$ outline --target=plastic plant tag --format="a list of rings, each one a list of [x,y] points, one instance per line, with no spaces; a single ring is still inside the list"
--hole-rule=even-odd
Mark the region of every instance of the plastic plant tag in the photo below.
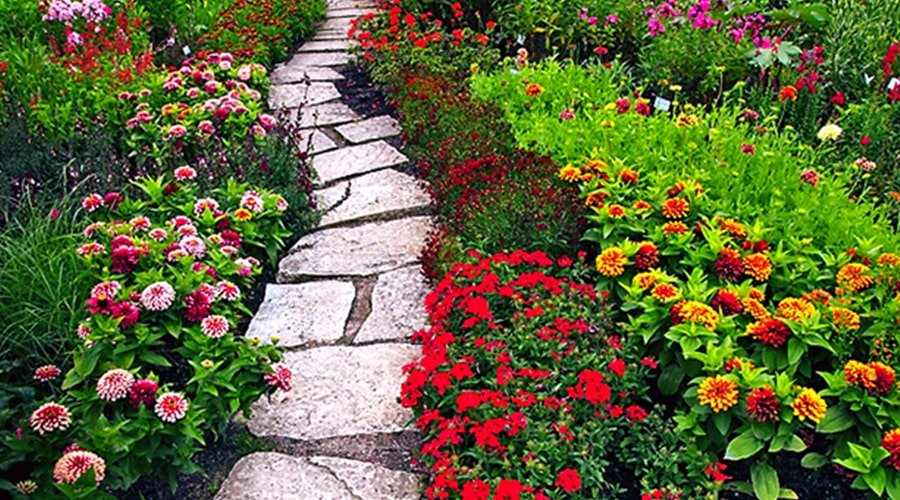
[[[185,56],[189,56],[191,54],[191,50],[189,46],[188,47],[187,45],[182,47],[182,51]]]
[[[654,102],[654,108],[659,110],[665,112],[669,111],[671,105],[671,101],[657,96]]]

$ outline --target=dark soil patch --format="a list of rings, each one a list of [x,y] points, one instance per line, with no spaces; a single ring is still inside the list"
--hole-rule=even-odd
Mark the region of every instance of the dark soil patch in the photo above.
[[[863,500],[867,498],[864,492],[852,489],[850,485],[852,478],[848,477],[846,473],[831,465],[827,465],[815,470],[804,468],[799,464],[804,453],[779,453],[771,456],[771,464],[778,472],[781,487],[793,490],[800,499],[835,500]],[[728,474],[733,475],[736,480],[750,482],[749,473],[749,468],[747,464],[729,464]],[[746,500],[754,497],[731,491],[721,493],[720,499]]]
[[[388,106],[384,96],[370,79],[366,71],[358,65],[349,65],[337,69],[346,78],[336,82],[336,86],[342,95],[342,101],[356,113],[366,118],[381,115],[390,115],[396,117],[394,109]]]

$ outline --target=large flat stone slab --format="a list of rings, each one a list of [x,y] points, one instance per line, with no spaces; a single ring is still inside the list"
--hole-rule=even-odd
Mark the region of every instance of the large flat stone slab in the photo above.
[[[351,26],[350,22],[351,18],[333,18],[331,19],[326,19],[323,23],[319,25],[317,33],[322,31],[333,30],[341,31],[345,33],[349,30]]]
[[[288,61],[285,67],[300,67],[329,66],[339,66],[344,65],[353,60],[353,56],[345,52],[331,52],[329,53],[298,53]]]
[[[274,335],[280,338],[279,345],[291,347],[315,343],[334,342],[342,339],[355,295],[355,287],[351,282],[329,281],[322,281],[313,283],[282,285],[267,285],[264,300],[250,324],[246,335],[250,338],[257,337],[268,343]]]
[[[279,436],[306,440],[362,434],[395,432],[402,430],[412,413],[401,407],[397,400],[402,379],[402,367],[416,359],[421,349],[410,344],[373,344],[365,346],[331,346],[286,353],[284,362],[292,369],[294,389],[288,393],[278,392],[270,400],[262,399],[254,405],[255,415],[248,421],[249,431],[258,436]]]
[[[274,109],[283,108],[294,108],[303,105],[314,105],[338,99],[342,96],[333,83],[329,82],[313,82],[309,84],[303,83],[274,85],[270,88],[269,103],[270,108]]]
[[[350,40],[346,39],[344,40],[339,40],[317,41],[316,40],[308,41],[301,46],[297,51],[298,53],[309,52],[336,52],[348,50],[353,45]]]
[[[319,202],[318,206],[328,211],[323,215],[319,225],[324,226],[352,221],[366,220],[408,213],[420,213],[427,208],[431,198],[425,190],[422,182],[409,175],[388,168],[344,181],[327,188],[315,192]]]
[[[338,133],[348,141],[355,144],[381,139],[398,135],[400,132],[400,126],[396,119],[387,115],[381,115],[353,123],[343,125],[337,128]]]
[[[337,148],[338,146],[336,142],[320,130],[313,130],[307,140],[310,142],[302,142],[303,147],[309,145],[309,154],[320,154]]]
[[[407,157],[384,141],[377,141],[343,148],[316,156],[312,162],[312,166],[318,174],[320,181],[327,184],[337,180],[403,164],[408,161]]]
[[[335,9],[329,9],[326,14],[326,19],[341,18],[355,18],[363,16],[367,13],[374,12],[374,9],[366,8],[368,9],[350,8],[339,9],[333,8]]]
[[[349,107],[345,104],[340,102],[329,102],[323,104],[303,107],[300,112],[299,124],[300,128],[309,128],[325,126],[331,126],[339,124],[346,123],[359,119],[359,116]],[[290,116],[291,121],[297,121],[296,112],[292,112]]]
[[[371,312],[353,341],[357,343],[390,340],[400,340],[409,338],[413,332],[426,327],[427,321],[425,310],[425,298],[429,291],[429,287],[422,275],[420,266],[416,265],[400,269],[380,275],[372,293]]]
[[[417,262],[420,250],[431,228],[431,221],[429,217],[420,216],[388,221],[373,222],[351,227],[341,227],[317,231],[301,238],[290,252],[279,264],[278,282],[287,283],[315,277],[340,276],[369,276],[401,268]]]
[[[275,85],[303,82],[307,80],[314,82],[319,81],[332,81],[343,80],[345,77],[333,69],[324,67],[292,67],[282,66],[275,69],[270,75],[271,82]]]
[[[297,457],[271,452],[257,452],[242,458],[234,467],[215,498],[221,500],[336,500],[356,499],[377,500],[413,500],[417,498],[418,477],[413,474],[389,469],[366,462],[330,457]]]

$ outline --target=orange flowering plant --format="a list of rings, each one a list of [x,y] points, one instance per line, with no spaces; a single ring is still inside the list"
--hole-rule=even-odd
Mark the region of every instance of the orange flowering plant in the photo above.
[[[882,455],[894,445],[884,434],[900,424],[898,408],[890,395],[868,405],[861,394],[837,394],[828,377],[852,359],[892,374],[891,360],[872,354],[872,347],[890,347],[896,342],[892,330],[897,313],[897,256],[885,251],[895,240],[879,229],[880,212],[847,201],[839,173],[826,180],[807,166],[816,161],[815,153],[791,147],[790,132],[778,135],[743,123],[760,117],[726,110],[707,113],[679,105],[670,116],[650,109],[645,100],[616,96],[622,79],[617,70],[566,68],[551,64],[475,78],[476,96],[501,103],[520,143],[569,162],[558,171],[559,182],[580,186],[591,226],[582,239],[594,245],[598,286],[607,291],[621,313],[616,318],[644,342],[643,353],[658,356],[661,370],[656,384],[663,394],[684,396],[675,416],[679,431],[697,436],[707,450],[731,460],[751,460],[750,483],[733,486],[767,499],[783,494],[769,454],[785,451],[821,450],[824,461],[809,453],[803,464],[816,467],[833,459],[839,465],[852,458],[850,443],[862,442]],[[863,220],[875,219],[875,224],[845,229],[832,213],[853,214]],[[526,85],[539,85],[543,92],[528,96]],[[855,487],[873,487],[864,477]],[[831,209],[830,223],[820,219]]]

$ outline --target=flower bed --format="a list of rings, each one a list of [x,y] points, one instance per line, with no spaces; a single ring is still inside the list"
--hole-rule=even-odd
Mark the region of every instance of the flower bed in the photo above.
[[[219,435],[236,412],[249,413],[249,405],[275,388],[290,390],[291,373],[279,362],[278,348],[234,335],[238,325],[248,312],[241,299],[261,271],[259,258],[281,245],[288,234],[279,220],[287,205],[281,196],[233,183],[222,189],[201,194],[192,183],[198,172],[187,166],[175,171],[175,181],[148,178],[140,183],[143,199],[127,199],[118,193],[92,194],[83,200],[84,209],[99,217],[84,229],[85,243],[75,249],[97,281],[91,290],[82,291],[86,297],[86,318],[77,329],[82,345],[75,351],[73,367],[65,376],[52,364],[37,369],[34,374],[46,401],[30,415],[29,428],[19,428],[10,444],[19,461],[34,461],[39,464],[30,479],[49,495],[53,484],[65,494],[88,495],[95,485],[78,479],[91,468],[97,485],[115,489],[126,488],[141,475],[152,473],[155,478],[168,481],[175,490],[175,473],[196,470],[190,459],[200,449],[209,430]]]
[[[822,51],[803,52],[799,86],[782,88],[782,106],[753,108],[741,100],[741,86],[723,96],[726,106],[705,110],[676,101],[666,113],[632,86],[617,64],[587,67],[533,63],[525,50],[497,70],[490,50],[478,51],[467,35],[448,45],[450,20],[468,17],[459,4],[441,21],[396,2],[355,27],[374,73],[391,87],[412,146],[429,180],[443,226],[426,253],[427,269],[440,278],[427,303],[433,327],[416,335],[423,343],[423,358],[408,367],[400,401],[416,410],[417,424],[427,435],[420,457],[431,471],[426,492],[429,498],[520,498],[596,497],[643,494],[645,498],[703,497],[725,488],[764,498],[796,495],[784,485],[799,485],[780,457],[798,452],[802,466],[817,470],[831,463],[854,488],[896,498],[900,493],[896,466],[897,393],[891,327],[896,310],[897,237],[889,226],[890,210],[850,196],[868,185],[869,159],[846,163],[845,156],[871,144],[870,133],[884,134],[891,126],[842,127],[830,122],[819,128],[814,148],[803,143],[810,138],[778,123],[804,95],[820,97],[811,85]],[[610,417],[607,398],[585,419],[584,384],[574,374],[589,366],[598,372],[596,389],[621,381],[609,353],[631,370],[643,359],[655,369],[641,374],[654,387],[631,395],[653,425],[647,428]],[[546,184],[560,194],[577,185],[582,206],[561,204],[554,220],[588,219],[587,225],[552,224],[546,235],[532,228],[526,216],[541,208],[539,190],[516,189],[518,174],[496,176],[517,152],[514,145],[560,161],[552,174],[529,165],[529,186]],[[555,297],[503,285],[518,278],[523,258],[539,268],[534,286],[552,296],[553,286],[539,287],[549,275],[594,284],[610,300],[601,313],[582,310],[580,299]],[[595,269],[589,274],[563,257],[561,271],[546,254],[502,253],[504,238],[519,231],[527,249],[547,249],[557,256],[577,253],[573,241],[580,237]],[[549,322],[570,311],[591,326],[600,315],[604,324],[585,339]],[[522,195],[523,203],[485,203],[505,184]],[[650,433],[649,441],[664,439],[666,428],[678,433],[661,450],[629,433]],[[538,381],[528,378],[534,365],[547,370]],[[457,82],[471,75],[472,98]],[[601,344],[611,336],[622,342],[621,350]],[[588,435],[598,449],[578,445]],[[599,343],[584,350],[581,341]]]

